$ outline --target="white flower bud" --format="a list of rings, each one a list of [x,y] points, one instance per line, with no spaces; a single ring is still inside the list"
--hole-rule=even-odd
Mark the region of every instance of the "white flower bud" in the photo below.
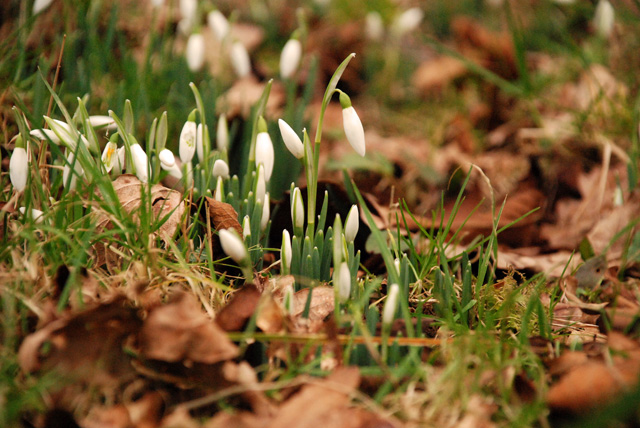
[[[30,135],[40,140],[47,140],[57,145],[60,143],[60,138],[50,129],[35,129],[30,131]]]
[[[297,39],[289,39],[282,50],[280,58],[280,75],[282,79],[287,79],[293,76],[298,68],[302,54],[302,47],[301,42]]]
[[[400,260],[399,258],[395,258],[394,262],[394,266],[399,276],[400,274]]]
[[[108,131],[112,131],[118,128],[114,120],[112,117],[104,115],[93,115],[89,117],[89,122],[92,127],[98,129]]]
[[[40,210],[34,208],[30,210],[31,217],[35,223],[42,223],[44,213]],[[19,211],[21,214],[25,215],[26,209],[25,207],[21,207],[20,206]]]
[[[300,138],[287,122],[279,118],[278,123],[282,138],[287,148],[292,154],[295,158],[301,159],[304,155],[304,146],[302,141]]]
[[[261,231],[264,231],[270,219],[270,194],[267,192],[265,196],[263,204],[263,208],[261,218]]]
[[[194,156],[196,148],[197,128],[195,121],[188,120],[184,125],[181,132],[179,140],[179,152],[180,158],[185,165],[190,162]]]
[[[228,179],[230,175],[229,172],[229,167],[227,163],[222,159],[218,159],[214,162],[213,166],[212,173],[214,177],[220,177],[224,179]]]
[[[229,141],[228,127],[227,123],[226,114],[221,114],[218,121],[217,125],[216,134],[216,142],[218,150],[223,151],[227,150]]]
[[[354,241],[359,229],[359,211],[357,205],[353,204],[348,214],[345,222],[344,231],[345,238],[347,242],[352,242]]]
[[[205,127],[204,127],[201,122],[197,127],[196,138],[196,150],[198,157],[199,161],[202,162],[204,158],[204,147],[205,131]]]
[[[223,202],[223,200],[224,186],[222,177],[218,176],[217,179],[216,188],[214,194],[214,199],[219,202]]]
[[[136,143],[131,145],[130,149],[133,163],[135,167],[137,178],[143,183],[148,183],[148,170],[149,164],[147,155],[144,150],[140,145]]]
[[[9,166],[10,180],[14,188],[19,192],[25,189],[29,172],[28,155],[24,147],[15,147],[11,157]]]
[[[266,192],[266,183],[264,171],[264,167],[262,165],[258,165],[257,178],[255,197],[256,202],[264,203]]]
[[[247,214],[243,219],[242,225],[243,231],[243,239],[247,239],[247,237],[251,236],[251,225],[250,218]]]
[[[292,222],[295,229],[302,229],[304,224],[304,210],[303,201],[299,187],[295,187],[291,196],[291,212]]]
[[[401,36],[417,29],[421,22],[423,18],[424,14],[422,10],[418,7],[414,7],[406,10],[397,17],[392,24],[391,29],[392,33],[397,37],[401,37]]]
[[[273,171],[274,161],[274,149],[273,144],[269,135],[267,132],[259,132],[256,141],[255,158],[256,166],[263,165],[264,169],[264,178],[267,183],[270,179]]]
[[[389,325],[393,322],[398,302],[399,287],[398,284],[392,284],[389,289],[387,297],[384,305],[382,317],[382,321],[383,325]]]
[[[219,233],[220,242],[223,250],[228,256],[239,264],[240,264],[246,259],[248,255],[244,244],[237,234],[234,229],[221,229]]]
[[[32,11],[33,15],[36,15],[43,11],[50,6],[53,1],[54,0],[35,0]]]
[[[117,143],[110,141],[106,144],[102,154],[101,159],[105,167],[107,174],[110,173],[118,159],[117,150],[118,150]]]
[[[282,234],[281,255],[281,266],[288,272],[290,271],[292,256],[292,248],[290,235],[288,230],[284,229]]]
[[[238,77],[243,78],[249,75],[251,71],[251,64],[249,55],[244,45],[241,42],[237,41],[232,44],[230,51],[231,63]]]
[[[354,108],[352,107],[350,99],[345,93],[341,92],[340,95],[340,102],[343,109],[342,111],[343,117],[343,124],[346,137],[353,148],[360,156],[365,156],[366,148],[364,130],[361,121]]]
[[[341,303],[345,303],[349,299],[350,295],[351,287],[351,275],[348,264],[346,262],[342,262],[338,270],[338,275],[334,278],[337,278],[337,283],[333,286],[337,288],[337,293],[338,299]]]
[[[214,10],[207,15],[207,21],[208,25],[218,40],[221,41],[226,37],[229,32],[229,25],[228,21],[224,15],[218,10]]]
[[[159,154],[160,165],[163,170],[168,171],[170,175],[178,179],[182,179],[182,172],[176,163],[174,155],[169,149],[163,149]]]
[[[365,34],[369,40],[376,41],[381,40],[384,34],[384,24],[381,15],[376,11],[371,11],[366,15],[365,20]]]
[[[596,7],[594,18],[594,25],[597,32],[600,36],[604,38],[608,38],[612,31],[615,21],[615,14],[612,4],[607,0],[600,0]]]
[[[179,0],[179,8],[182,19],[188,21],[192,23],[194,22],[197,9],[197,0]]]
[[[188,67],[190,71],[195,72],[201,71],[204,65],[205,53],[205,47],[204,38],[202,34],[198,33],[194,33],[189,36],[186,47],[186,52],[185,54]]]

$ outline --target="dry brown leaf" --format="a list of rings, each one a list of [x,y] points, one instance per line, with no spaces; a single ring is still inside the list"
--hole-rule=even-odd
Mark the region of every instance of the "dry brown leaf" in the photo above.
[[[193,295],[185,293],[179,293],[174,295],[169,303],[151,310],[138,336],[138,343],[142,354],[145,358],[169,362],[187,361],[208,364],[213,364],[236,357],[238,352],[237,348],[217,325],[204,314],[197,300]]]
[[[242,228],[238,220],[238,215],[234,208],[230,204],[218,201],[213,198],[205,197],[207,207],[209,212],[209,216],[214,230],[218,231],[224,229],[234,229],[238,234],[238,236],[242,236]]]
[[[215,321],[220,327],[224,331],[232,332],[243,331],[247,322],[257,309],[261,294],[253,284],[246,284],[234,293],[230,301],[220,310],[216,316]]]
[[[321,321],[334,311],[335,290],[331,287],[324,286],[314,287],[313,289],[308,317],[309,321]],[[306,288],[295,293],[293,299],[293,310],[291,315],[295,318],[300,318],[304,310],[309,295],[310,289]]]
[[[172,238],[181,222],[185,210],[182,195],[178,192],[157,184],[152,186],[150,191],[151,199],[150,203],[152,214],[152,222],[156,222],[169,216],[155,233],[164,240],[168,241]],[[114,190],[124,210],[133,215],[135,220],[138,221],[136,212],[141,206],[141,193],[145,187],[135,176],[128,174],[120,176],[113,181]],[[106,243],[100,242],[94,246],[97,267],[109,261],[114,261],[118,258],[108,247]],[[101,212],[96,219],[96,231],[112,228],[111,218]]]
[[[423,62],[413,75],[412,82],[418,91],[426,95],[435,90],[440,90],[451,82],[467,73],[467,68],[463,62],[455,58],[448,56],[443,56]]]
[[[123,351],[122,347],[128,336],[138,331],[141,323],[135,309],[127,307],[125,297],[119,296],[112,301],[75,314],[66,314],[25,338],[19,349],[18,360],[23,371],[32,372],[39,370],[54,370],[78,380],[100,385],[118,382],[133,374],[128,357]],[[42,347],[46,342],[49,347],[45,356],[42,352]]]

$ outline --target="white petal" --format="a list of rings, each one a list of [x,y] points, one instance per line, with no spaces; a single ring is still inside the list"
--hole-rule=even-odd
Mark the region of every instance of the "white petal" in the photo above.
[[[105,166],[106,172],[109,173],[113,168],[116,162],[118,157],[117,150],[118,148],[116,142],[109,141],[105,146],[101,158],[102,161]]]
[[[288,271],[290,269],[292,256],[292,251],[291,240],[290,235],[287,229],[284,229],[282,234],[281,257],[281,261]]]
[[[351,287],[351,276],[349,268],[347,262],[342,262],[339,268],[337,278],[338,280],[336,285],[338,298],[341,303],[345,303],[349,299],[350,295]]]
[[[218,40],[221,41],[226,37],[229,32],[229,25],[228,21],[224,15],[218,10],[214,10],[207,15],[207,21],[208,25],[212,30]]]
[[[222,151],[227,150],[229,141],[228,126],[226,116],[225,114],[221,114],[218,121],[216,132],[216,143],[218,150]]]
[[[267,132],[261,132],[257,134],[255,156],[256,165],[262,164],[264,167],[264,178],[267,183],[270,179],[273,171],[274,161],[274,148],[270,137]]]
[[[35,129],[30,131],[30,135],[40,140],[46,140],[50,141],[55,144],[60,144],[60,139],[55,133],[55,132],[50,129]]]
[[[244,45],[241,42],[237,41],[232,44],[230,52],[232,65],[237,75],[241,78],[245,77],[249,75],[251,71],[251,67],[250,58],[248,53]]]
[[[148,182],[148,159],[146,154],[140,144],[133,144],[131,147],[131,153],[136,172],[136,175],[143,184]]]
[[[265,196],[263,204],[263,208],[261,218],[261,231],[264,231],[270,219],[270,196],[268,192],[267,192]]]
[[[197,125],[196,140],[196,150],[200,163],[204,158],[204,142],[205,134],[203,125],[201,123]]]
[[[393,322],[398,303],[399,288],[398,284],[392,284],[389,289],[386,301],[383,309],[382,320],[383,324],[389,325]]]
[[[193,22],[194,20],[197,9],[197,0],[179,0],[179,7],[180,13],[182,18]]]
[[[159,157],[159,159],[161,163],[161,167],[166,170],[168,170],[174,166],[175,164],[175,157],[173,153],[168,149],[164,149],[160,152]]]
[[[224,179],[228,179],[230,175],[229,172],[229,167],[227,163],[223,160],[222,159],[218,159],[213,163],[212,173],[214,177],[221,177]]]
[[[376,11],[371,11],[366,15],[365,20],[365,33],[368,38],[373,41],[377,41],[381,40],[384,34],[384,24],[381,15]]]
[[[35,0],[35,1],[33,5],[33,15],[35,15],[41,12],[50,6],[53,1],[54,0]]]
[[[356,111],[353,107],[349,107],[343,110],[343,124],[346,136],[353,149],[361,156],[365,156],[366,148],[364,132],[363,126]]]
[[[359,213],[357,205],[352,205],[352,206],[347,216],[344,229],[345,238],[347,242],[353,242],[357,234],[359,227]]]
[[[301,229],[304,224],[304,209],[303,202],[300,190],[297,186],[291,195],[291,212],[292,222],[295,229]]]
[[[600,0],[596,7],[594,18],[594,25],[597,31],[600,36],[606,38],[610,35],[614,25],[615,21],[615,14],[612,4],[607,0]]]
[[[205,47],[203,35],[199,33],[194,33],[196,34],[191,34],[187,42],[186,51],[186,56],[187,64],[189,68],[192,72],[198,72],[203,68],[205,55]]]
[[[44,213],[40,210],[34,208],[32,209],[31,210],[31,217],[35,223],[42,223],[43,218],[42,217]],[[20,207],[19,210],[23,215],[25,215],[26,209],[25,207]]]
[[[249,236],[251,236],[251,229],[250,218],[247,214],[243,219],[242,227],[243,229],[243,238],[245,239]]]
[[[414,7],[406,10],[396,18],[392,25],[392,32],[398,37],[403,35],[409,32],[416,30],[420,24],[423,18],[424,14],[422,10],[418,7]]]
[[[280,59],[280,74],[282,79],[288,79],[295,73],[299,65],[302,53],[302,46],[300,41],[296,39],[289,39],[283,48]]]
[[[187,121],[184,125],[181,132],[179,140],[179,152],[180,158],[184,164],[190,162],[194,156],[196,148],[196,142],[197,126],[195,122],[191,121]]]
[[[25,189],[29,172],[28,155],[24,147],[15,147],[11,157],[9,166],[10,176],[10,180],[13,186],[17,191],[21,191]]]
[[[238,236],[234,230],[230,229],[221,229],[219,233],[220,242],[223,250],[229,257],[238,263],[241,263],[247,256],[246,249],[242,241]]]
[[[296,158],[301,159],[304,155],[304,146],[302,141],[288,123],[281,119],[279,119],[278,123],[282,138],[287,148]]]
[[[92,127],[110,131],[117,129],[117,126],[114,119],[109,116],[103,115],[93,115],[89,117],[89,122]]]

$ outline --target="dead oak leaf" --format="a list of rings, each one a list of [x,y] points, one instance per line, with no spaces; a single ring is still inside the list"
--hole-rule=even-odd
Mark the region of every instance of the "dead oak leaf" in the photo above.
[[[152,309],[144,323],[138,337],[138,344],[141,350],[141,355],[149,359],[171,362],[189,361],[197,363],[212,364],[228,360],[237,356],[238,352],[237,347],[233,344],[219,327],[203,313],[197,300],[192,294],[180,293],[173,296],[168,304]]]

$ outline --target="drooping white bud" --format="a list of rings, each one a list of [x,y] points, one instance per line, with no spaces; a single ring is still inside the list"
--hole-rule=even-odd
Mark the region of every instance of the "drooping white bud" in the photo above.
[[[608,38],[612,31],[615,21],[615,12],[611,3],[607,0],[599,0],[598,4],[597,4],[594,16],[594,26],[597,32],[600,36],[604,38]]]
[[[340,100],[343,110],[342,109],[343,119],[343,124],[346,137],[353,148],[359,155],[364,157],[366,152],[366,146],[363,126],[358,115],[352,106],[349,97],[344,92],[340,92]]]
[[[207,21],[208,25],[218,40],[221,41],[226,37],[229,32],[229,25],[228,21],[224,15],[218,10],[214,10],[207,15]]]
[[[180,180],[183,176],[182,172],[176,163],[174,154],[168,149],[163,149],[159,154],[160,165],[163,170],[168,171],[170,175]]]
[[[347,242],[352,242],[354,241],[359,229],[359,213],[357,205],[353,204],[348,214],[345,222],[344,231],[345,238]]]
[[[227,163],[222,159],[218,159],[213,163],[212,173],[215,178],[220,177],[224,179],[228,179],[230,175],[229,171],[229,167]]]
[[[279,118],[278,123],[279,127],[283,141],[288,150],[289,150],[295,158],[301,159],[304,155],[304,146],[302,141],[300,138],[287,122]]]
[[[334,278],[337,278],[337,283],[333,286],[337,288],[337,293],[338,299],[341,303],[345,303],[349,299],[350,295],[351,287],[351,275],[348,264],[346,262],[342,262],[338,270],[338,275]]]
[[[373,41],[377,41],[381,40],[384,34],[384,24],[381,16],[379,12],[375,11],[370,11],[365,18],[365,34],[369,40]]]
[[[424,13],[419,7],[413,7],[406,10],[399,15],[394,21],[391,26],[391,31],[396,37],[400,37],[412,31],[416,30],[422,21]]]
[[[30,211],[30,213],[31,217],[35,223],[42,223],[43,217],[43,211],[33,208]],[[26,207],[19,207],[19,212],[24,215],[25,215],[26,211]]]
[[[205,47],[204,38],[202,34],[198,33],[194,33],[189,36],[186,47],[186,52],[185,54],[188,67],[190,71],[195,72],[201,71],[204,65],[205,53]]]
[[[300,40],[293,38],[288,40],[282,50],[280,58],[280,75],[282,79],[287,79],[293,76],[298,68],[302,54],[302,46]]]
[[[148,183],[149,172],[148,170],[149,166],[148,159],[147,155],[144,150],[140,145],[136,143],[131,145],[130,149],[133,163],[136,171],[136,175],[142,183]]]
[[[60,139],[55,133],[55,132],[50,129],[34,129],[30,131],[30,135],[40,140],[47,140],[57,145],[60,143]]]
[[[382,323],[385,325],[389,325],[393,322],[398,303],[399,288],[398,284],[392,284],[389,289],[387,297],[384,305],[382,317]]]
[[[228,256],[239,264],[240,264],[246,259],[248,255],[244,244],[237,234],[235,230],[231,229],[221,229],[219,233],[220,242],[223,250]]]
[[[240,41],[235,41],[232,45],[230,49],[230,53],[231,63],[238,77],[243,78],[249,75],[251,71],[251,64],[249,55],[244,45]]]
[[[29,172],[28,153],[24,147],[15,147],[10,160],[9,166],[10,180],[14,188],[19,192],[25,189]]]
[[[114,119],[112,117],[105,115],[93,115],[89,117],[89,122],[92,127],[100,130],[111,131],[118,129]]]
[[[264,178],[267,183],[270,179],[273,171],[274,163],[274,149],[273,144],[269,135],[267,132],[258,132],[256,141],[255,158],[256,166],[263,165],[264,169]]]

